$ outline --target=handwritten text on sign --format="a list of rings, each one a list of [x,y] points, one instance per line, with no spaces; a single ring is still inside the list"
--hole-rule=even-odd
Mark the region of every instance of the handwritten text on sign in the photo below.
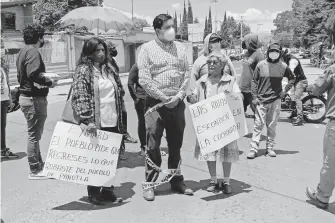
[[[98,130],[97,135],[93,136],[82,130],[79,126],[62,122],[58,122],[55,128],[50,144],[44,168],[44,171],[49,177],[61,180],[68,181],[80,184],[98,186],[110,186],[112,178],[115,176],[116,169],[122,137],[122,135]]]
[[[220,93],[219,94],[189,106],[192,118],[193,124],[200,147],[201,151],[203,155],[220,149],[229,143],[242,137],[248,133],[243,106],[242,99],[231,94]]]

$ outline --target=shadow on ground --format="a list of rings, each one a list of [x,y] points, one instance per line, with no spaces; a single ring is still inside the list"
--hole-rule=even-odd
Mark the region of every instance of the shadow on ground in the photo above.
[[[266,141],[267,137],[263,135],[261,135],[261,137],[260,141]],[[243,137],[250,138],[251,139],[253,134],[254,133],[250,133],[246,135]]]
[[[327,209],[321,209],[319,210],[323,210],[330,213],[331,214],[335,215],[335,202],[331,203],[330,203]],[[314,205],[314,203],[310,200],[306,200],[306,202],[312,205]]]
[[[126,160],[119,160],[117,168],[131,168],[131,169],[139,167],[144,167],[145,161],[144,162],[144,157],[142,156],[137,152],[127,152],[126,150],[125,154],[127,158]]]
[[[211,196],[200,198],[206,201],[210,201],[215,200],[227,198],[241,193],[250,193],[248,192],[252,191],[247,189],[251,187],[250,185],[243,182],[232,179],[231,178],[230,183],[232,187],[232,193],[229,195],[223,194],[222,192],[216,193],[211,193],[207,192],[212,195]],[[195,193],[200,190],[206,190],[209,184],[210,180],[202,180],[198,182],[194,181],[185,181],[186,186],[194,191],[194,193]],[[176,193],[170,189],[170,185],[171,184],[167,183],[156,188],[155,193],[156,196],[163,196],[172,194]]]
[[[63,205],[52,208],[52,210],[64,210],[71,211],[78,210],[76,211],[95,210],[99,210],[117,207],[121,206],[125,204],[129,203],[129,201],[124,201],[132,197],[136,194],[135,193],[133,189],[136,184],[132,182],[125,182],[127,183],[122,183],[120,187],[115,187],[114,191],[117,196],[117,197],[121,197],[123,201],[122,202],[118,202],[112,203],[113,202],[108,203],[105,205],[94,205],[90,203],[87,196],[85,196],[79,199],[79,201],[73,201]]]
[[[1,158],[1,162],[10,161],[15,160],[19,160],[27,156],[27,153],[23,152],[19,152],[14,154],[18,155],[18,158]]]
[[[278,155],[287,155],[296,154],[300,152],[298,151],[292,151],[282,150],[274,149],[275,153]],[[259,149],[258,152],[258,156],[266,155],[266,150],[264,149]]]

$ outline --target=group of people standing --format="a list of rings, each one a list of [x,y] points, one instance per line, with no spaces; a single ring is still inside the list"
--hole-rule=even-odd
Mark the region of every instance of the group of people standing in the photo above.
[[[261,53],[259,40],[256,34],[245,35],[242,47],[247,50],[242,62],[243,70],[239,84],[233,64],[227,56],[221,52],[221,37],[214,32],[205,37],[202,55],[195,62],[190,73],[185,47],[180,42],[174,41],[175,35],[172,17],[166,14],[159,14],[152,23],[156,33],[156,38],[142,46],[138,58],[138,63],[134,65],[130,71],[128,85],[131,96],[134,100],[135,107],[138,117],[138,130],[141,146],[141,152],[151,163],[145,162],[145,182],[155,182],[158,178],[162,161],[160,145],[165,130],[168,147],[168,169],[177,169],[180,163],[185,125],[185,97],[191,105],[223,92],[243,101],[245,112],[249,104],[254,114],[254,128],[248,158],[253,159],[258,156],[258,150],[261,133],[265,124],[267,128],[266,154],[271,157],[277,156],[274,150],[277,122],[279,117],[281,100],[294,85],[297,121],[293,125],[301,125],[302,119],[301,94],[307,88],[317,95],[328,91],[327,112],[328,123],[324,141],[324,163],[321,173],[321,181],[316,192],[309,187],[305,193],[320,207],[326,207],[334,188],[335,166],[335,65],[331,66],[316,83],[307,87],[307,82],[299,60],[288,53],[283,53],[282,47],[277,43],[270,44],[266,56]],[[100,130],[123,134],[124,139],[121,145],[120,159],[127,159],[124,155],[125,148],[124,141],[134,142],[127,132],[126,123],[127,115],[123,98],[125,93],[119,77],[119,70],[114,57],[118,54],[112,41],[97,37],[93,37],[85,41],[74,76],[69,96],[73,110],[78,117],[80,127],[93,134]],[[17,62],[18,72],[18,80],[20,84],[20,105],[27,121],[28,129],[28,160],[31,172],[29,179],[46,179],[42,172],[44,164],[41,156],[39,143],[47,115],[47,97],[49,89],[58,83],[54,79],[44,76],[45,66],[38,50],[44,43],[44,31],[42,27],[33,25],[26,28],[23,33],[26,47],[20,51]],[[199,146],[196,140],[194,156],[198,161],[206,161],[211,179],[206,191],[213,192],[220,190],[227,194],[231,193],[230,178],[232,163],[239,160],[239,150],[237,140],[210,154],[202,154]],[[113,186],[107,187],[87,186],[89,201],[95,204],[102,204],[106,201],[117,201]],[[170,181],[171,189],[184,195],[193,195],[193,191],[185,185],[181,171],[177,171]],[[5,98],[10,94],[7,88],[8,80],[2,65],[1,74],[6,84],[1,85],[1,96]],[[143,189],[143,198],[149,202],[155,199],[154,188]],[[221,182],[217,179],[216,166],[217,161],[222,163],[224,177]],[[8,156],[13,155],[2,142],[1,153]],[[287,77],[289,82],[283,90],[282,82],[283,77]],[[1,109],[5,105],[2,100]],[[2,140],[4,130],[2,125]]]

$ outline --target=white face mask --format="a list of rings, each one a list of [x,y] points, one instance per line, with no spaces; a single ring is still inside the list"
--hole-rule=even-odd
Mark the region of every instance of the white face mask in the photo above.
[[[166,41],[173,41],[175,38],[175,31],[173,27],[170,28],[170,29],[164,32],[164,37]]]
[[[280,53],[278,52],[270,52],[269,54],[269,58],[273,60],[275,60],[279,58],[280,57]]]

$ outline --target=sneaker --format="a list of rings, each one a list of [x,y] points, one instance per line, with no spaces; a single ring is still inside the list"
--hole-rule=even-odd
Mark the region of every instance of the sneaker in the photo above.
[[[44,174],[42,170],[36,173],[32,173],[32,171],[29,176],[29,179],[32,180],[44,180],[49,179],[46,174]]]
[[[329,204],[327,203],[325,203],[319,200],[316,195],[316,191],[313,189],[309,187],[306,188],[306,193],[307,197],[311,200],[313,205],[317,206],[319,208],[323,209],[327,209]]]
[[[257,157],[257,152],[253,150],[252,150],[248,153],[247,158],[249,159],[253,159]]]
[[[303,119],[300,117],[299,117],[291,124],[294,126],[302,126],[303,124]]]
[[[213,181],[210,181],[208,188],[206,190],[209,192],[214,192],[218,190],[219,188],[219,183],[212,180]]]
[[[231,194],[232,192],[232,188],[230,184],[228,183],[230,182],[222,182],[222,183],[221,187],[224,193],[227,194]]]
[[[161,152],[160,150],[161,156],[166,156],[167,155],[166,152],[161,150]]]
[[[1,158],[18,158],[18,155],[14,154],[9,148],[7,148],[1,151]]]
[[[153,188],[151,188],[143,190],[143,198],[148,201],[154,201],[155,197],[154,190]]]
[[[266,151],[266,155],[270,157],[276,157],[276,154],[274,150],[272,149],[267,149]]]
[[[132,137],[128,134],[126,134],[125,137],[124,141],[125,139],[125,143],[137,143],[138,141],[138,140]]]

